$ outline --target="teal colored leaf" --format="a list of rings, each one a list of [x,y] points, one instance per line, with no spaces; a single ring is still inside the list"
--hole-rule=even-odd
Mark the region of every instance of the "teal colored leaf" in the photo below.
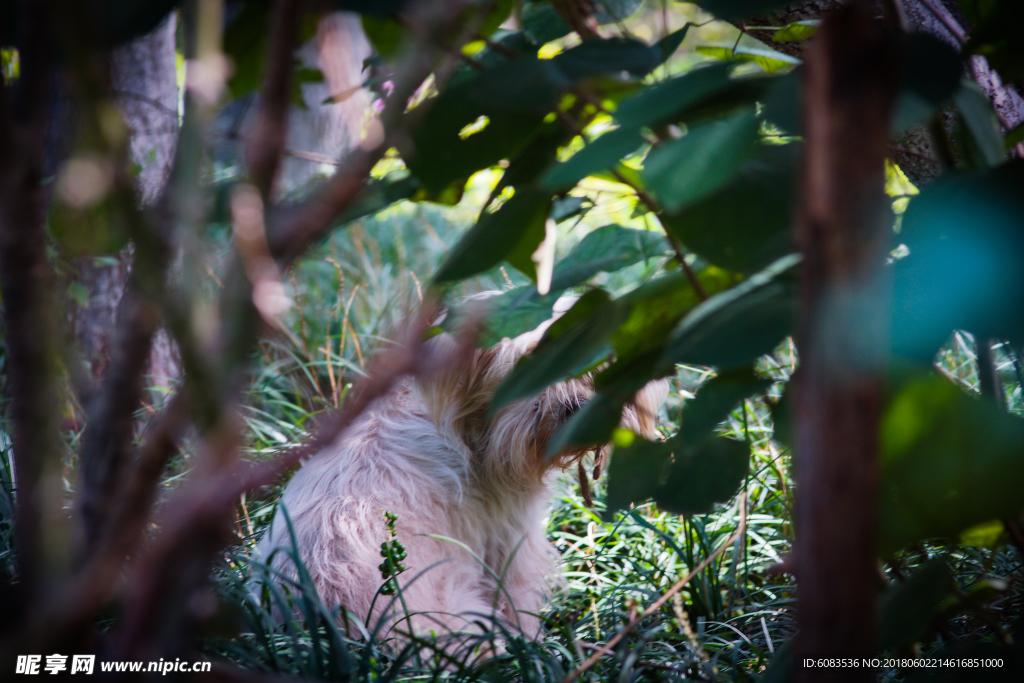
[[[497,265],[517,248],[525,239],[532,238],[538,231],[542,234],[552,201],[550,196],[545,192],[529,188],[521,188],[494,213],[484,213],[475,225],[459,240],[435,275],[434,281],[438,283],[457,281],[485,271]]]
[[[690,250],[716,265],[742,273],[756,272],[795,248],[792,242],[796,171],[800,144],[767,146],[755,157],[743,162],[736,177],[714,192],[684,209],[678,214],[661,216],[662,224]]]
[[[642,0],[593,0],[594,18],[601,24],[617,23],[624,20],[636,12],[642,4]]]
[[[796,305],[794,270],[800,259],[797,254],[783,258],[736,286],[711,297],[696,307],[682,320],[667,344],[659,366],[666,369],[680,363],[728,367],[746,364],[773,350],[793,329]]]
[[[603,290],[595,289],[587,293],[576,302],[571,309],[551,325],[533,352],[520,360],[494,393],[491,410],[492,414],[512,402],[532,395],[559,381],[572,377],[600,360],[599,356],[609,351],[606,340],[629,311],[612,301]]]
[[[613,272],[643,260],[663,255],[670,251],[670,246],[664,236],[651,231],[622,228],[616,225],[607,225],[588,234],[555,267],[552,283],[552,290],[561,290],[583,283],[598,272]]]
[[[1003,412],[993,401],[968,396],[942,377],[923,373],[900,386],[888,403],[880,428],[881,466],[879,550],[884,557],[915,541],[937,538],[955,539],[960,532],[981,522],[1014,514],[1024,507],[1024,456],[1024,419]]]
[[[642,177],[663,208],[670,213],[678,212],[720,188],[735,176],[743,160],[752,152],[757,139],[759,122],[752,109],[722,119],[695,125],[683,137],[669,142],[651,151],[648,155]]]
[[[954,329],[966,329],[978,335],[1024,342],[1024,318],[1007,312],[1024,310],[1024,191],[1024,161],[1013,160],[994,168],[964,173],[948,174],[932,183],[910,202],[902,221],[901,238],[911,253],[894,264],[891,335],[894,354],[929,362]]]
[[[551,211],[550,218],[558,223],[573,217],[586,213],[585,205],[588,200],[584,197],[570,196],[555,199]]]
[[[446,331],[453,332],[458,331],[463,325],[478,320],[481,309],[484,311],[477,343],[479,347],[489,347],[499,342],[504,338],[513,338],[536,327],[551,318],[553,306],[559,295],[556,291],[541,297],[533,285],[508,290],[499,294],[482,298],[471,298],[446,316],[442,326]]]

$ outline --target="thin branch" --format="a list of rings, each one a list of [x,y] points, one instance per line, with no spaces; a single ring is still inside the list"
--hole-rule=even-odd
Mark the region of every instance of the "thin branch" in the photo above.
[[[304,3],[299,0],[276,0],[273,12],[266,78],[261,94],[260,105],[246,149],[250,178],[265,198],[270,195],[284,149],[292,72],[294,67],[294,53],[297,46],[300,11]]]

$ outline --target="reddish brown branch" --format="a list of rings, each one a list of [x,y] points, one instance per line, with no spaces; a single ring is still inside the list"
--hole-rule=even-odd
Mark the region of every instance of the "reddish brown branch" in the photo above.
[[[800,655],[870,655],[876,646],[874,605],[877,591],[875,536],[876,524],[878,424],[882,403],[881,362],[885,321],[882,270],[891,232],[884,219],[884,163],[889,135],[889,118],[897,87],[892,66],[897,58],[893,39],[873,17],[867,4],[856,0],[829,13],[807,51],[805,63],[805,102],[806,140],[798,225],[798,242],[804,254],[798,336],[802,366],[796,389],[797,536],[795,550],[800,626],[797,649]],[[870,672],[802,671],[797,672],[802,680],[870,680]]]
[[[294,53],[297,46],[300,11],[304,3],[299,0],[276,0],[272,17],[271,32],[266,77],[260,99],[260,107],[246,149],[248,160],[250,179],[265,197],[270,194],[284,150],[287,127],[287,113],[289,104],[292,73],[294,66]]]

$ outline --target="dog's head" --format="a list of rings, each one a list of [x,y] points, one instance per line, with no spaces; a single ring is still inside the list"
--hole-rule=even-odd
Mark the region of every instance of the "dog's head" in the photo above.
[[[512,339],[506,338],[492,347],[476,350],[456,368],[444,369],[419,384],[431,416],[444,436],[460,440],[482,464],[521,481],[538,481],[552,468],[565,468],[580,461],[594,446],[567,448],[553,458],[547,458],[548,443],[561,426],[593,397],[595,392],[592,373],[558,383],[532,397],[509,404],[492,415],[491,404],[495,391],[520,359],[535,349],[550,324],[570,307],[574,299],[564,297],[555,304],[554,317],[532,330]],[[648,438],[655,437],[658,410],[667,395],[667,384],[663,379],[648,384],[627,403],[621,419],[622,426]],[[439,335],[430,342],[438,349],[457,344],[450,335]]]

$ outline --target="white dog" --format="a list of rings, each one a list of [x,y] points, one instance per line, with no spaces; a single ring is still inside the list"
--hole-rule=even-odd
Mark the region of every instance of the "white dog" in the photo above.
[[[400,631],[439,632],[472,629],[474,623],[496,618],[530,638],[540,630],[537,614],[558,578],[555,571],[556,552],[545,536],[543,522],[551,496],[549,485],[552,471],[580,461],[586,451],[567,452],[552,460],[544,458],[548,441],[565,420],[594,394],[590,377],[571,379],[489,416],[490,397],[518,360],[536,346],[550,321],[532,331],[478,351],[460,368],[422,381],[406,380],[372,404],[334,445],[309,460],[288,484],[281,501],[291,519],[299,551],[326,605],[341,605],[350,613],[373,624],[380,618],[395,619],[407,608],[411,622],[392,622]],[[656,413],[668,390],[664,380],[647,385],[624,411],[622,425],[648,437],[654,436]],[[381,544],[390,541],[384,510],[397,515],[396,535],[407,551],[406,570],[398,576],[400,600],[377,594],[383,584]],[[287,525],[280,511],[259,545],[264,559],[275,548],[292,546]],[[438,335],[430,344],[455,344],[449,335]],[[285,553],[277,552],[274,564],[287,571]]]

